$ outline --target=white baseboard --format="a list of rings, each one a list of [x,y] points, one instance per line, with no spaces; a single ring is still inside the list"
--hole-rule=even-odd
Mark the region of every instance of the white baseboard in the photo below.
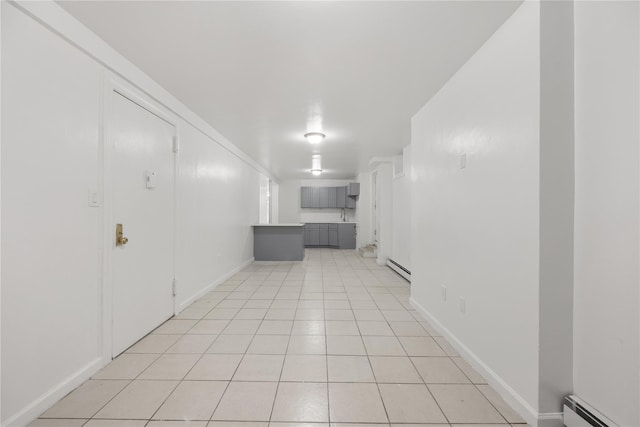
[[[175,314],[178,314],[191,305],[195,301],[214,289],[219,285],[237,273],[241,271],[249,265],[254,262],[254,258],[252,257],[234,269],[222,276],[218,278],[212,282],[204,288],[183,302],[179,304]]]
[[[563,427],[564,425],[563,413],[559,412],[560,413],[539,413],[538,418],[537,427]]]
[[[2,427],[24,427],[27,425],[69,393],[79,386],[102,368],[104,364],[102,358],[98,357],[85,366],[61,382],[50,389],[31,403],[2,423]]]
[[[481,374],[498,393],[530,426],[537,427],[562,427],[562,413],[539,413],[532,407],[512,388],[497,374],[491,369],[454,335],[445,327],[428,311],[411,296],[410,302],[416,310],[428,320],[435,329],[439,331],[468,363]]]

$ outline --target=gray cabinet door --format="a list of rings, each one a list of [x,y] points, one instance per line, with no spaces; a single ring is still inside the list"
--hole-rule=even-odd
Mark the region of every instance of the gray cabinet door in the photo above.
[[[339,208],[345,208],[346,206],[346,201],[347,187],[345,186],[343,187],[336,187],[336,207]]]
[[[355,209],[356,207],[356,199],[353,197],[347,196],[346,201],[346,207],[351,209]]]
[[[330,207],[329,204],[329,187],[319,187],[319,207],[322,208],[326,208]]]
[[[337,202],[337,187],[328,187],[329,199],[329,203],[328,207],[331,208],[336,208],[338,207]]]
[[[338,231],[336,226],[336,229],[329,229],[328,232],[328,245],[334,247],[338,247]]]
[[[307,224],[305,224],[303,228],[303,233],[304,245],[307,246],[309,245],[310,237],[310,230]]]
[[[338,245],[340,249],[356,249],[356,224],[351,224],[347,223],[345,224],[338,224]]]
[[[318,187],[310,187],[311,189],[311,200],[310,207],[313,208],[319,208],[320,206],[320,188]]]
[[[321,228],[319,231],[319,245],[322,246],[328,246],[329,244],[329,230],[325,228]]]
[[[320,241],[320,230],[318,229],[311,229],[310,231],[309,244],[311,246],[318,246]]]
[[[322,246],[328,246],[329,242],[328,241],[328,236],[329,224],[323,223],[319,224],[318,223],[319,233],[319,245]]]
[[[300,187],[300,197],[301,207],[304,208],[310,208],[311,206],[312,194],[311,196],[312,191],[312,187]]]
[[[358,183],[350,183],[349,182],[347,195],[350,196],[359,196],[360,190],[360,184]]]

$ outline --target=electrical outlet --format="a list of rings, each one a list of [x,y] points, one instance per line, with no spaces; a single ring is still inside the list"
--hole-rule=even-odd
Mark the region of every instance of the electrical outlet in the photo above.
[[[466,302],[465,298],[461,297],[459,299],[459,309],[462,314],[466,313]]]
[[[447,299],[447,290],[446,286],[443,285],[441,288],[441,296],[443,301],[446,301]]]

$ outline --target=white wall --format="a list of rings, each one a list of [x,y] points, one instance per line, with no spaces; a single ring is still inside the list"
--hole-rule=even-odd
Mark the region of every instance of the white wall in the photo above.
[[[390,158],[381,161],[377,161],[372,164],[372,180],[374,172],[376,175],[376,202],[377,206],[376,213],[375,226],[377,241],[377,257],[376,262],[380,265],[385,265],[392,253],[393,237],[393,209],[394,205],[393,188],[393,172],[392,159]]]
[[[373,242],[371,227],[371,176],[369,171],[358,174],[356,181],[360,183],[360,194],[358,198],[356,214],[357,230],[356,243],[356,247],[359,248],[363,247]]]
[[[341,209],[334,209],[324,208],[320,209],[304,208],[300,208],[300,187],[305,186],[317,187],[324,186],[345,186],[352,182],[356,182],[355,179],[344,180],[330,179],[304,179],[300,180],[286,180],[280,182],[278,199],[279,223],[326,222],[342,221],[341,216]],[[357,212],[361,204],[361,200],[359,197],[356,203],[356,209],[346,209],[347,215],[347,221],[356,221]]]
[[[179,116],[178,125],[181,143],[177,181],[177,222],[176,275],[178,282],[177,307],[183,307],[252,258],[252,236],[249,224],[258,221],[259,173],[254,164],[181,104],[75,21],[55,3],[28,3],[21,6],[2,2],[2,246],[2,425],[23,426],[106,363],[101,338],[102,277],[101,258],[102,208],[88,207],[88,190],[100,188],[102,158],[100,153],[103,77],[112,74],[103,63],[126,76]],[[92,53],[99,61],[82,52],[18,8],[23,6]]]
[[[182,124],[181,129],[181,148],[179,156],[179,172],[176,189],[177,207],[177,232],[176,271],[177,287],[176,304],[179,311],[192,303],[194,299],[227,274],[245,263],[253,257],[253,241],[252,228],[247,226],[258,221],[260,181],[260,174],[234,155],[230,153],[194,127]]]
[[[268,224],[270,221],[270,215],[271,211],[270,206],[270,181],[268,177],[260,173],[259,205],[259,224]]]
[[[411,248],[410,244],[412,232],[411,229],[411,145],[403,148],[402,158],[403,168],[403,172],[401,176],[397,175],[394,169],[394,174],[392,186],[393,198],[392,219],[393,223],[392,230],[392,245],[390,257],[396,262],[411,271]]]
[[[271,198],[270,202],[271,214],[271,224],[275,224],[279,223],[279,184],[272,180],[271,183]]]
[[[412,296],[414,303],[430,317],[472,363],[488,376],[491,383],[533,424],[537,415],[538,387],[539,172],[540,4],[525,2],[412,119],[412,166],[413,174],[411,222]],[[459,312],[459,300],[466,298],[466,314]],[[443,284],[448,289],[446,302],[440,297]],[[466,153],[466,168],[461,169],[461,155]]]
[[[620,426],[631,427],[640,425],[639,281],[639,172],[639,90],[640,8],[638,2],[575,2],[575,78],[576,146],[575,237],[574,392]]]
[[[100,67],[6,2],[2,2],[2,105],[2,197],[2,265],[2,413],[6,420],[25,410],[50,390],[71,379],[80,371],[83,376],[100,365],[99,336],[99,274],[100,208],[88,208],[88,189],[99,187]]]

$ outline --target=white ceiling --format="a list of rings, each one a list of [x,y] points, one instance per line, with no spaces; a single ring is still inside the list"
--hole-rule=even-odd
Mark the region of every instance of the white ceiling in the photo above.
[[[410,141],[410,119],[513,12],[520,3],[515,1],[364,1],[344,2],[322,1],[281,2],[125,1],[60,1],[63,7],[173,94],[231,141],[280,179],[310,178],[311,153],[322,153],[323,178],[350,178],[367,169],[370,157],[398,154]],[[328,136],[320,146],[312,146],[304,141],[303,134],[309,131],[322,131]]]

